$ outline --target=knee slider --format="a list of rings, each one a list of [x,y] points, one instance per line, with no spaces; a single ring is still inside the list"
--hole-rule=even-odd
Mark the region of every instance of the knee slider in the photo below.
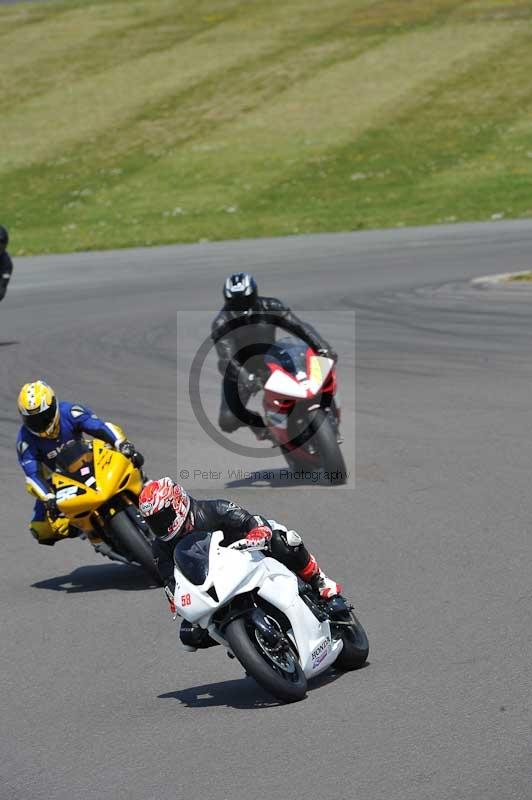
[[[231,433],[237,430],[240,426],[239,422],[231,415],[223,416],[221,415],[219,419],[219,426],[222,431],[226,433]]]
[[[57,538],[54,531],[47,520],[43,521],[33,520],[28,525],[31,535],[41,544],[54,544]]]
[[[47,521],[38,521],[32,520],[28,526],[30,532],[34,538],[38,541],[42,539],[50,538],[53,534]]]

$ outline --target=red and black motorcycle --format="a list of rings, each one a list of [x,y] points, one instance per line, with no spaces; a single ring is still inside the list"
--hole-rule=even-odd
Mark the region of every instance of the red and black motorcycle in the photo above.
[[[335,399],[337,384],[335,363],[332,359],[318,355],[302,341],[294,338],[278,340],[266,353],[264,359],[267,372],[265,380],[263,401],[264,417],[272,441],[280,447],[290,467],[295,470],[323,471],[323,481],[332,484],[344,484],[348,476],[343,456],[340,449],[341,438],[339,432],[340,412]]]

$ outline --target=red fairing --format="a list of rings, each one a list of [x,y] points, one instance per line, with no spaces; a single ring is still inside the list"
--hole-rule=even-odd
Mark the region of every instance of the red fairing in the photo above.
[[[329,393],[333,395],[336,393],[337,387],[337,383],[336,370],[337,369],[333,368],[328,376],[326,381],[321,390],[322,393],[325,394]]]
[[[295,400],[284,399],[280,399],[273,393],[266,390],[264,400],[264,408],[276,413],[287,414],[291,410],[294,405]]]
[[[320,406],[326,410],[333,406],[332,414],[338,423],[340,419],[340,411],[333,402],[337,389],[337,373],[333,360],[328,360],[327,366],[314,363],[321,358],[308,346],[304,351],[300,349],[291,361],[292,368],[286,364],[282,365],[275,360],[265,360],[270,374],[264,386],[263,405],[266,421],[272,441],[285,450],[285,454],[290,452],[306,465],[313,466],[319,464],[321,456],[300,442],[295,433],[306,413],[311,412]],[[321,385],[325,367],[329,369]],[[299,407],[298,417],[291,417]]]
[[[265,388],[263,403],[265,410],[276,413],[287,414],[291,411],[297,399],[284,397],[280,393]],[[337,387],[336,369],[333,366],[324,384],[319,388],[317,392],[312,392],[308,387],[306,390],[308,401],[317,396],[330,394],[332,396],[336,393]],[[283,374],[292,382],[299,386],[299,383],[293,375],[278,364],[274,362],[266,362],[272,376],[277,372]],[[307,374],[310,374],[311,368],[311,359],[316,356],[312,349],[308,348],[305,355],[306,361]]]

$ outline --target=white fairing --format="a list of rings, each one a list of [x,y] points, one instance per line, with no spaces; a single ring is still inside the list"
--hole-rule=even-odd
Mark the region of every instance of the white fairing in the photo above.
[[[307,390],[297,380],[281,370],[275,370],[266,381],[264,389],[286,397],[303,398],[307,398]]]
[[[297,577],[279,562],[258,550],[234,550],[220,546],[224,536],[220,530],[212,534],[209,555],[209,575],[201,586],[193,585],[176,566],[174,573],[176,582],[175,596],[178,612],[185,619],[209,630],[211,636],[227,646],[223,636],[212,621],[213,614],[220,608],[228,604],[234,596],[257,589],[258,595],[283,612],[292,623],[290,634],[298,652],[301,665],[308,679],[327,669],[335,661],[343,646],[341,639],[332,642],[329,621],[319,622],[299,596]],[[213,586],[218,597],[218,602],[207,593]]]
[[[321,388],[327,379],[334,365],[334,361],[330,359],[320,356],[314,357],[317,368],[312,376],[299,371],[295,377],[282,370],[275,370],[269,377],[264,386],[265,390],[267,390],[284,397],[295,398],[305,398],[315,395]]]

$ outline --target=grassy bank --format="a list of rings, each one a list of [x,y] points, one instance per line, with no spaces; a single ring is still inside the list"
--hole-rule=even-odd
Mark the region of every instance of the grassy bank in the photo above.
[[[387,0],[286,0],[279,2],[260,0],[82,0],[0,8],[0,221],[11,228],[14,253],[53,252],[174,242],[366,228],[532,215],[532,4],[523,0]]]
[[[521,273],[517,273],[512,276],[509,280],[512,282],[528,282],[532,281],[532,272],[525,272]]]

